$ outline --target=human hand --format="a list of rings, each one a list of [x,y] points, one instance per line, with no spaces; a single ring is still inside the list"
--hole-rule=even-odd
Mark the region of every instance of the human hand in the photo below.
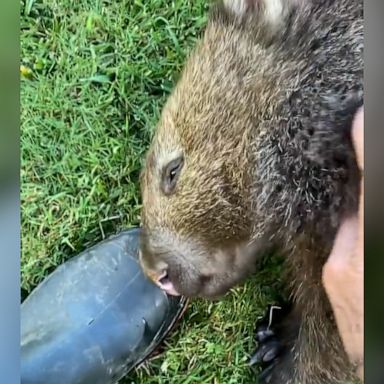
[[[336,321],[345,349],[353,364],[356,364],[359,377],[363,380],[364,344],[364,187],[363,183],[364,161],[364,113],[362,107],[356,115],[353,123],[352,134],[357,160],[362,173],[358,215],[345,220],[341,225],[335,240],[333,249],[323,271],[323,283],[330,300],[335,316]]]

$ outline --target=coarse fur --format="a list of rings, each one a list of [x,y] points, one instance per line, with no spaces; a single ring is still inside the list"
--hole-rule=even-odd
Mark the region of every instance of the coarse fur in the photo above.
[[[219,297],[254,270],[255,260],[271,248],[276,248],[285,255],[287,286],[295,307],[283,325],[283,338],[290,351],[279,362],[273,374],[271,383],[319,384],[339,382],[350,377],[351,370],[337,333],[329,304],[321,284],[322,267],[331,249],[337,228],[344,217],[356,211],[360,177],[350,137],[351,124],[354,114],[363,101],[363,0],[226,0],[213,6],[205,32],[187,61],[179,81],[164,108],[147,157],[141,180],[143,203],[142,218],[143,230],[141,258],[144,269],[152,276],[160,276],[165,270],[177,291],[188,296]],[[182,158],[172,189],[166,191],[162,187],[168,164]]]

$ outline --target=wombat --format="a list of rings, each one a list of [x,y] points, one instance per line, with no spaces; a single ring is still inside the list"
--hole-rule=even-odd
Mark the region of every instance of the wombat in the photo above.
[[[255,270],[258,258],[274,248],[284,255],[287,286],[293,308],[277,327],[275,336],[285,348],[276,352],[267,334],[260,340],[259,361],[272,360],[260,377],[273,384],[313,384],[336,383],[350,378],[353,373],[339,338],[330,306],[321,283],[322,268],[329,254],[341,220],[357,210],[360,177],[350,135],[354,114],[363,103],[363,0],[224,0],[213,5],[205,31],[187,61],[180,79],[165,105],[141,175],[143,205],[142,216],[141,262],[147,274],[169,293],[214,298],[221,296]]]

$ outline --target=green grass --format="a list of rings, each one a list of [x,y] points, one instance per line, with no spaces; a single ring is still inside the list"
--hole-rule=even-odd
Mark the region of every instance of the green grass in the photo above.
[[[138,178],[141,162],[165,99],[176,80],[186,55],[193,45],[205,23],[207,1],[124,0],[26,0],[22,3],[21,62],[32,71],[21,83],[22,167],[22,295],[26,295],[50,272],[58,265],[106,236],[139,223],[140,205]],[[272,300],[278,282],[276,269],[273,265],[219,302],[195,301],[191,306],[184,319],[167,341],[165,352],[136,370],[124,383],[172,384],[203,383],[226,384],[255,382],[245,361],[254,347],[253,334],[255,320]]]

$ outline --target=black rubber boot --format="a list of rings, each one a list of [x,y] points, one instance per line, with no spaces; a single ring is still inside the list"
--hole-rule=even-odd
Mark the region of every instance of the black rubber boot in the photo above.
[[[186,308],[186,298],[168,296],[144,276],[137,259],[139,229],[131,229],[105,240],[60,266],[37,287],[21,305],[21,384],[106,384],[115,383],[146,358],[156,349]]]

